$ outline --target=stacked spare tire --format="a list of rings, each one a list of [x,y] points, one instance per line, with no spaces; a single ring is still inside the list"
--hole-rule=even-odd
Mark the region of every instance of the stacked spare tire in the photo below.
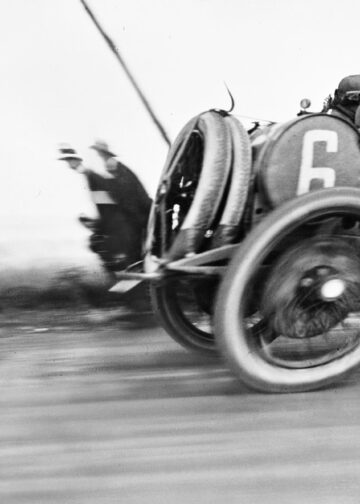
[[[154,254],[170,260],[178,259],[187,255],[199,252],[207,248],[235,242],[239,232],[239,227],[247,199],[251,167],[251,148],[248,134],[240,122],[234,117],[220,111],[209,111],[196,116],[185,125],[170,149],[160,182],[153,209],[151,223],[153,227],[149,233],[150,242],[147,248]],[[162,223],[160,217],[161,207],[165,208],[168,219]]]

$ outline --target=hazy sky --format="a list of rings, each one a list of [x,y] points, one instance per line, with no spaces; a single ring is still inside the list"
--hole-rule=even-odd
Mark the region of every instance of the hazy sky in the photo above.
[[[82,244],[85,237],[75,222],[83,204],[74,180],[69,175],[64,164],[55,160],[58,142],[68,141],[78,148],[89,166],[99,167],[98,158],[88,147],[95,138],[104,138],[126,164],[132,167],[153,194],[167,152],[167,148],[118,64],[91,22],[79,0],[0,0],[0,57],[2,72],[0,84],[0,195],[2,235],[0,245],[13,244],[18,240],[35,236],[49,242],[79,235]],[[230,106],[223,82],[227,83],[236,100],[235,114],[285,121],[297,113],[301,97],[311,98],[313,110],[319,110],[326,95],[333,91],[343,76],[360,72],[359,39],[360,1],[354,0],[88,0],[89,4],[119,48],[172,139],[190,117],[208,108]],[[46,253],[56,253],[50,246]]]

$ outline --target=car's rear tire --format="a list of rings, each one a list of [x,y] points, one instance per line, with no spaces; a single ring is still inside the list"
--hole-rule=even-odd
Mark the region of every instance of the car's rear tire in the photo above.
[[[149,272],[157,267],[156,260],[166,263],[200,251],[206,239],[208,248],[231,242],[235,239],[247,197],[251,166],[251,149],[247,133],[237,119],[214,111],[208,111],[191,120],[181,131],[170,150],[162,176],[151,214],[145,263],[145,269]],[[174,279],[173,275],[151,285],[153,308],[162,325],[177,342],[190,349],[208,353],[217,351],[212,330],[212,311],[216,280],[187,278]],[[179,206],[176,224],[174,227],[175,205]],[[214,240],[205,237],[207,231],[211,231]],[[193,305],[188,306],[190,298]],[[201,326],[206,325],[206,330]]]
[[[177,279],[166,280],[164,283],[152,283],[150,289],[152,305],[155,314],[163,327],[174,340],[185,348],[205,354],[214,354],[217,350],[213,333],[212,322],[212,316],[200,306],[196,297],[194,281],[185,278],[181,280]]]

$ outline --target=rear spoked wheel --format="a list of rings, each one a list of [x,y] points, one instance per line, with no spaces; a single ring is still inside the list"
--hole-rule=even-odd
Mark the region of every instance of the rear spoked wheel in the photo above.
[[[151,214],[148,232],[147,254],[145,262],[145,266],[150,264],[150,270],[154,265],[154,261],[164,265],[164,278],[151,284],[151,294],[153,309],[161,324],[176,341],[187,348],[207,353],[215,352],[215,342],[212,327],[211,312],[212,300],[207,300],[204,304],[204,296],[209,296],[208,279],[194,278],[188,275],[176,276],[166,273],[166,264],[190,254],[194,254],[205,249],[210,240],[207,235],[214,225],[226,191],[231,170],[231,132],[221,115],[213,110],[199,115],[190,121],[182,130],[172,146],[161,178]]]
[[[174,277],[166,268],[171,262],[236,240],[247,197],[251,166],[251,149],[247,132],[235,118],[214,110],[201,114],[189,122],[181,132],[171,148],[162,176],[151,214],[148,234],[147,253],[145,264],[150,265],[148,272],[154,265],[154,258],[163,269],[164,277],[162,281],[152,283],[151,290],[154,309],[161,323],[173,338],[185,347],[202,352],[215,352],[216,348],[212,325],[213,304],[218,281],[216,277],[194,277],[184,272],[183,276]]]
[[[262,391],[275,392],[290,392],[310,390],[330,383],[346,374],[360,363],[360,245],[358,233],[349,233],[343,224],[350,219],[356,222],[360,220],[360,190],[342,188],[334,190],[325,190],[303,196],[284,205],[270,214],[252,231],[231,263],[219,290],[215,313],[216,336],[221,349],[236,374],[248,385]]]
[[[206,231],[211,228],[222,200],[222,195],[226,187],[231,160],[230,134],[221,116],[214,112],[207,112],[189,122],[179,135],[170,151],[165,169],[161,179],[152,211],[149,228],[148,254],[145,263],[151,263],[154,258],[164,264],[197,252],[206,246]],[[150,289],[153,308],[161,324],[174,339],[184,347],[204,353],[214,353],[215,346],[210,309],[204,310],[201,291],[207,289],[207,280],[195,279],[186,275],[181,278],[165,274],[164,278],[151,284]]]

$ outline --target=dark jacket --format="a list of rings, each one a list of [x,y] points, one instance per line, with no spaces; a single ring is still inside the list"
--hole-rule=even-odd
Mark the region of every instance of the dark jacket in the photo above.
[[[142,259],[142,246],[144,238],[151,204],[151,200],[137,177],[125,166],[118,162],[116,177],[108,178],[89,170],[85,173],[100,217],[97,228],[90,240],[90,248],[100,256],[109,269],[118,269],[116,265],[120,256],[124,256],[120,269]]]
[[[142,229],[146,227],[152,201],[139,179],[129,168],[119,161],[114,158],[110,158],[107,163],[111,163],[112,173],[114,178],[108,180],[109,192],[126,216],[135,224]]]

